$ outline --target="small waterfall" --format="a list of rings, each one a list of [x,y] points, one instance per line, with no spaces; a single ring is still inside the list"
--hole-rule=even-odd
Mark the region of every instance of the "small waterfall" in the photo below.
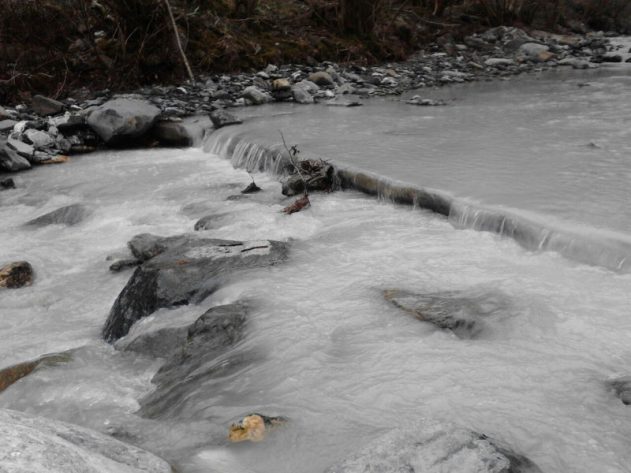
[[[576,229],[561,223],[542,222],[542,217],[532,217],[501,208],[492,208],[454,198],[447,193],[436,190],[408,185],[382,176],[333,163],[335,170],[336,187],[343,189],[354,189],[377,198],[430,211],[447,217],[454,227],[495,233],[512,239],[526,249],[532,251],[555,251],[569,259],[586,264],[601,266],[617,272],[631,272],[631,239],[620,234],[594,229]],[[205,138],[203,147],[205,151],[231,160],[233,166],[247,170],[265,172],[279,176],[286,175],[292,166],[286,151],[279,146],[267,146],[251,142],[243,133],[234,134],[234,129],[224,128],[213,133]]]

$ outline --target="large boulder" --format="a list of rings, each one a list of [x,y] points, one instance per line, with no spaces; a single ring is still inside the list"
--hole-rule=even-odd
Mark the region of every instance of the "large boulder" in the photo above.
[[[124,98],[117,98],[109,101],[95,108],[87,117],[87,123],[107,145],[114,146],[134,145],[150,130],[160,113],[160,109],[145,100]]]
[[[198,392],[200,385],[214,377],[224,375],[228,372],[243,365],[244,359],[226,359],[222,357],[227,349],[242,339],[247,320],[247,305],[240,303],[234,303],[211,308],[186,329],[184,340],[177,349],[171,350],[166,362],[151,381],[156,385],[156,390],[141,401],[141,413],[148,417],[169,416],[175,406],[181,406],[183,399],[190,400],[193,396],[206,394]],[[139,339],[146,339],[146,335],[140,335]]]
[[[509,304],[502,294],[493,292],[475,293],[470,293],[458,291],[450,291],[421,294],[395,289],[388,289],[384,291],[385,299],[404,311],[423,321],[431,323],[442,329],[450,330],[460,338],[468,339],[478,337],[484,330],[486,325],[485,318],[506,312]]]
[[[45,116],[58,114],[62,112],[64,108],[64,104],[54,99],[50,98],[40,95],[35,95],[32,99],[31,107],[35,113]]]
[[[0,140],[0,171],[16,172],[23,170],[30,169],[31,165],[29,161],[7,145],[7,141]]]
[[[214,127],[218,129],[222,127],[232,125],[244,123],[238,118],[226,110],[224,109],[219,109],[214,111],[210,113],[210,118]]]
[[[87,208],[80,204],[70,204],[72,205],[65,206],[38,217],[27,222],[26,225],[39,227],[54,224],[61,224],[70,226],[78,224],[87,216],[89,212]]]
[[[30,263],[23,261],[13,262],[0,267],[0,288],[8,288],[15,289],[32,284],[33,278],[33,269]]]
[[[392,431],[370,443],[364,448],[327,470],[327,473],[360,473],[375,472],[390,473],[409,472],[438,473],[442,472],[457,473],[541,473],[540,468],[530,460],[498,442],[483,435],[451,424],[428,420],[423,420],[414,425]]]
[[[190,135],[187,129],[181,122],[173,121],[158,121],[154,126],[152,130],[152,134],[162,146],[166,146],[185,147],[193,145],[193,139]]]
[[[199,238],[194,234],[190,234],[164,238],[146,234],[136,238],[129,244],[135,257],[144,262],[138,267],[114,303],[103,330],[103,337],[108,341],[112,342],[127,334],[131,326],[138,320],[149,315],[159,308],[171,307],[200,301],[217,289],[223,280],[236,271],[271,265],[283,261],[287,255],[287,244],[275,241],[253,241],[245,242],[226,240]]]
[[[4,409],[0,409],[0,471],[15,473],[171,473],[172,469],[168,463],[150,453],[107,436],[75,425]]]

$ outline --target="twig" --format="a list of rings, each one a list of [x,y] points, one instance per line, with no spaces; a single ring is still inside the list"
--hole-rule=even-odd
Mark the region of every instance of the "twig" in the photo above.
[[[295,146],[290,150],[286,143],[283,133],[279,130],[283,143],[285,148],[288,153],[291,163],[297,171],[299,176],[303,183],[304,187],[304,195],[308,197],[308,189],[307,182],[302,173],[300,167],[299,162],[295,160],[295,155],[297,154],[297,150]]]
[[[177,26],[169,0],[164,0],[171,22],[179,52],[186,69],[191,82],[194,82],[194,76],[182,46],[178,31]]]

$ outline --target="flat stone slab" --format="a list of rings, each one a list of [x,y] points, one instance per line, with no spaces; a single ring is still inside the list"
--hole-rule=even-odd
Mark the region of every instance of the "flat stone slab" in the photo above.
[[[88,215],[88,209],[84,206],[80,204],[72,204],[53,211],[31,220],[26,223],[27,226],[35,226],[39,227],[54,224],[61,224],[71,226],[79,223]]]

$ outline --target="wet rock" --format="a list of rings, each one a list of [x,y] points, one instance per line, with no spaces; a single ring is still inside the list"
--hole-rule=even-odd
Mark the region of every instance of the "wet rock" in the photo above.
[[[8,132],[12,130],[17,123],[15,120],[7,119],[0,121],[0,132]]]
[[[243,124],[243,121],[224,109],[219,109],[210,113],[210,118],[214,127],[219,128],[226,126],[239,124]]]
[[[242,97],[251,103],[255,105],[259,105],[271,102],[273,100],[271,96],[267,93],[254,86],[249,86],[243,90]]]
[[[125,259],[118,260],[111,264],[109,270],[113,272],[119,272],[125,269],[137,266],[142,263],[140,260],[133,258]]]
[[[126,343],[117,343],[116,348],[123,351],[129,351],[156,358],[169,358],[181,352],[187,340],[189,327],[167,327],[141,334]],[[125,341],[124,338],[121,342]]]
[[[34,147],[30,145],[12,137],[9,137],[6,143],[7,143],[8,147],[14,150],[16,153],[30,161],[33,158],[35,151]]]
[[[10,263],[0,268],[0,288],[5,288],[14,289],[23,287],[32,284],[33,278],[33,269],[29,262],[23,261]]]
[[[327,106],[340,107],[356,107],[363,106],[362,102],[351,100],[340,100],[334,99],[336,100],[331,100],[326,103]]]
[[[620,55],[616,54],[611,54],[609,55],[605,55],[601,57],[602,62],[615,63],[622,63],[624,58]]]
[[[107,145],[114,146],[133,145],[138,144],[138,140],[146,134],[151,128],[160,114],[159,108],[144,100],[136,99],[118,98],[107,102],[95,108],[87,117],[87,123]]]
[[[28,160],[21,156],[14,150],[9,147],[6,141],[0,140],[0,170],[11,172],[15,172],[31,168],[31,165]]]
[[[519,47],[518,53],[523,57],[530,60],[539,61],[540,54],[544,53],[549,51],[549,47],[538,43],[525,43]]]
[[[507,309],[508,304],[504,297],[496,293],[468,293],[455,291],[423,294],[418,294],[407,291],[395,289],[388,289],[384,291],[384,298],[397,307],[419,319],[433,324],[442,329],[449,329],[460,338],[466,339],[475,338],[481,334],[485,327],[484,318],[492,315],[501,313]]]
[[[235,303],[211,308],[186,329],[184,340],[179,347],[172,350],[169,358],[156,374],[152,381],[156,386],[156,390],[141,401],[141,413],[148,417],[160,417],[169,414],[172,408],[180,404],[182,399],[189,399],[192,394],[199,392],[199,386],[216,376],[223,374],[237,366],[242,366],[243,360],[234,360],[230,364],[221,359],[227,349],[242,339],[247,319],[247,306],[241,303]]]
[[[194,226],[194,230],[197,231],[209,230],[213,228],[214,228],[213,222],[217,219],[215,215],[208,215],[203,217],[196,222]]]
[[[11,178],[3,178],[5,179],[0,179],[0,190],[16,189],[14,188],[16,188],[14,180]]]
[[[32,226],[37,226],[39,227],[54,224],[61,224],[71,226],[80,223],[88,214],[88,209],[80,204],[71,204],[48,213],[27,222],[25,225]]]
[[[625,405],[631,405],[631,376],[625,376],[610,381],[608,382],[609,386],[613,389],[615,393],[621,400]]]
[[[448,104],[443,100],[437,100],[433,99],[423,98],[417,95],[415,95],[410,99],[405,102],[410,105],[427,106],[443,106]]]
[[[14,473],[105,473],[119,472],[124,473],[173,473],[170,465],[152,454],[138,448],[85,428],[54,420],[5,409],[0,409],[0,456],[3,471]]]
[[[245,188],[240,192],[243,194],[248,194],[260,192],[262,189],[253,181]]]
[[[560,61],[559,60],[559,65],[566,66],[571,66],[575,69],[589,69],[590,66],[588,61],[583,60],[575,58],[566,58]]]
[[[331,191],[333,184],[334,167],[324,161],[312,160],[300,160],[301,174],[294,174],[285,179],[282,184],[282,194],[286,196],[293,196],[304,192],[304,186],[306,181],[308,191]]]
[[[166,146],[186,147],[193,145],[193,140],[187,129],[182,123],[173,121],[158,121],[152,129],[153,136],[158,140],[161,145]]]
[[[319,86],[329,87],[336,85],[333,79],[329,73],[324,71],[319,71],[313,73],[308,76],[308,80],[314,83]]]
[[[35,148],[39,149],[51,147],[56,141],[47,133],[39,130],[30,129],[25,131],[24,136],[27,140],[29,144],[33,145]]]
[[[49,122],[51,126],[55,126],[61,133],[67,134],[87,126],[86,120],[83,115],[75,114],[68,112],[67,111],[64,115],[56,117],[50,118]]]
[[[103,337],[108,341],[114,341],[127,334],[131,326],[138,320],[149,315],[159,308],[170,307],[200,301],[216,290],[224,279],[236,271],[272,265],[284,260],[287,255],[287,245],[281,242],[271,241],[258,241],[246,242],[199,238],[194,234],[164,238],[146,234],[136,237],[136,243],[129,242],[135,257],[145,261],[134,273],[114,303],[103,330]],[[138,241],[142,241],[142,245],[137,245]],[[151,256],[147,260],[142,256]]]
[[[304,88],[298,85],[294,85],[291,90],[294,101],[300,104],[313,104],[314,100],[313,96]]]
[[[231,442],[239,442],[246,441],[259,442],[264,440],[270,430],[277,426],[285,424],[288,420],[283,417],[271,417],[256,413],[252,413],[245,416],[236,423],[232,424],[229,431],[228,438]]]
[[[515,61],[511,59],[505,58],[489,58],[483,63],[487,66],[492,67],[503,66],[507,66],[514,65]]]
[[[35,113],[45,116],[58,114],[62,112],[64,108],[64,104],[56,100],[40,95],[35,95],[32,100],[31,107]]]
[[[428,420],[421,420],[414,425],[392,431],[370,443],[364,448],[344,460],[340,463],[327,469],[325,473],[412,472],[486,473],[541,473],[540,468],[529,459],[513,451],[504,445],[484,435],[451,424]]]
[[[41,366],[55,366],[61,363],[69,362],[72,358],[72,351],[55,354],[45,355],[35,360],[25,362],[5,368],[0,369],[0,393],[22,378],[28,375]]]

